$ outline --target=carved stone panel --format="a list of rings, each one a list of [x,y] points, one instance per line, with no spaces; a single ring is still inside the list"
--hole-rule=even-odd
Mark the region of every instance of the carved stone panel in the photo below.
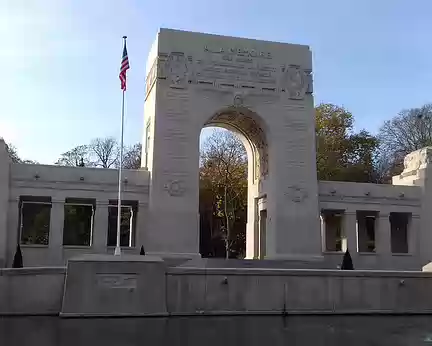
[[[413,152],[405,156],[404,161],[404,173],[417,170],[417,169],[424,168],[429,164],[432,163],[432,147],[427,147],[420,149]]]
[[[188,81],[188,73],[189,69],[187,60],[183,52],[172,52],[168,57],[166,64],[166,71],[168,75],[170,86],[176,88],[183,88],[187,87]]]
[[[270,53],[258,52],[253,49],[211,49],[205,46],[203,55],[199,57],[194,57],[183,52],[160,53],[158,58],[159,64],[157,78],[166,79],[172,88],[186,88],[191,84],[201,87],[225,90],[234,90],[239,89],[258,93],[282,95],[288,98],[299,100],[303,99],[306,93],[312,93],[310,71],[305,72],[302,67],[276,63]],[[148,83],[151,84],[153,75],[149,74]]]
[[[308,87],[308,80],[304,71],[300,67],[294,66],[289,66],[284,68],[281,77],[281,81],[280,86],[281,90],[285,90],[285,91],[290,99],[296,99],[300,100],[304,98],[306,91]]]

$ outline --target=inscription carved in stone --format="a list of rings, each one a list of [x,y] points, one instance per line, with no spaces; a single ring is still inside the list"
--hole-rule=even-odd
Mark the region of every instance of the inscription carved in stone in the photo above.
[[[293,186],[289,186],[287,190],[286,195],[294,202],[299,203],[305,200],[308,196],[307,192],[305,189],[295,185]]]
[[[96,277],[97,283],[99,287],[111,289],[121,289],[119,288],[128,289],[136,289],[137,285],[137,274],[97,274]]]
[[[302,100],[306,94],[313,91],[309,85],[311,83],[310,72],[306,72],[298,66],[294,66],[287,64],[278,64],[272,60],[271,54],[267,52],[261,52],[255,49],[235,48],[229,48],[211,49],[206,46],[202,57],[195,58],[182,52],[160,53],[159,60],[157,78],[168,80],[171,88],[186,89],[190,84],[221,89],[240,89],[266,93],[275,93],[290,99]],[[154,74],[149,73],[148,81],[150,85]]]

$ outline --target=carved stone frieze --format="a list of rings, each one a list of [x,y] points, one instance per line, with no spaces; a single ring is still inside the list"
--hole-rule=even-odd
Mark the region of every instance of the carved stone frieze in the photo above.
[[[190,84],[205,88],[220,89],[245,90],[255,93],[274,94],[291,99],[300,100],[304,98],[306,93],[312,93],[312,80],[309,71],[303,70],[300,66],[296,66],[284,64],[280,65],[273,61],[273,57],[266,54],[249,54],[248,57],[239,55],[238,51],[211,50],[207,49],[203,56],[194,57],[183,52],[160,53],[157,62],[157,73],[151,70],[147,78],[148,90],[150,90],[155,77],[166,80],[172,88],[187,88]],[[241,99],[237,98],[235,104]]]

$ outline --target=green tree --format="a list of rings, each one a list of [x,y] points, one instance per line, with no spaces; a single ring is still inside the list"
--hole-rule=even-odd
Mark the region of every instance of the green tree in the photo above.
[[[232,257],[234,253],[240,253],[240,248],[244,248],[246,219],[247,189],[247,157],[245,149],[240,140],[233,133],[223,130],[216,130],[213,134],[208,137],[204,143],[201,155],[200,180],[200,209],[211,210],[212,217],[210,227],[216,230],[215,235],[222,238],[224,245],[226,258]]]
[[[344,108],[330,104],[320,104],[316,109],[316,131],[317,153],[317,173],[320,180],[350,181],[357,182],[372,182],[376,180],[375,169],[375,157],[379,143],[377,138],[364,130],[357,133],[353,132],[354,119],[352,114]]]

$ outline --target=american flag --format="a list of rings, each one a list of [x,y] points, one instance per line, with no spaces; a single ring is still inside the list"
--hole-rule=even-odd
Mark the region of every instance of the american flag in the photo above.
[[[126,91],[126,71],[130,68],[128,58],[127,50],[126,46],[126,42],[125,40],[124,46],[122,59],[121,64],[120,72],[119,76],[121,83],[121,89],[124,91]]]

